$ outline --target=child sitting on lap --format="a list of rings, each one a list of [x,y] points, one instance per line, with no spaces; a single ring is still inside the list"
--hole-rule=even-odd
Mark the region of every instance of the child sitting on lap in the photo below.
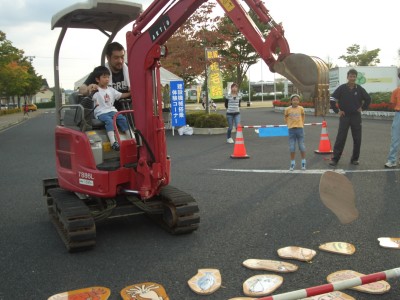
[[[116,90],[108,85],[110,80],[110,72],[108,68],[104,66],[99,66],[94,69],[93,73],[95,77],[97,84],[97,92],[93,95],[93,99],[95,106],[94,114],[96,118],[104,122],[108,137],[110,141],[112,149],[119,152],[120,147],[117,141],[115,140],[113,122],[113,118],[117,111],[114,105],[115,100],[119,100],[121,98],[126,98],[130,96],[129,92],[125,93],[121,93]],[[117,125],[125,134],[129,134],[129,128],[128,123],[125,117],[121,114],[117,116]]]

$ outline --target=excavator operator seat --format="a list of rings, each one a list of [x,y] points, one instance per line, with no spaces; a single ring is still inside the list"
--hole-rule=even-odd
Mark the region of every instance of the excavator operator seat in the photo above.
[[[90,96],[85,97],[77,92],[73,92],[68,98],[69,104],[62,106],[61,111],[62,120],[61,124],[66,127],[81,131],[84,131],[96,129],[104,129],[104,122],[101,121],[95,118],[93,112],[93,102]]]
[[[80,103],[84,109],[85,122],[89,125],[91,129],[104,129],[105,127],[105,123],[94,116],[94,104],[91,96],[86,96],[80,100]]]

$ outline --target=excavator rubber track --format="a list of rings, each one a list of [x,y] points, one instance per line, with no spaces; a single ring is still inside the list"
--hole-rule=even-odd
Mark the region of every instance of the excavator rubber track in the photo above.
[[[49,215],[59,234],[69,252],[79,251],[89,249],[95,246],[96,228],[94,220],[89,209],[84,202],[80,199],[72,192],[59,188],[48,189],[47,196],[47,202]]]
[[[163,214],[148,214],[148,216],[154,220],[172,234],[176,235],[190,233],[198,229],[200,219],[198,206],[194,198],[190,195],[172,186],[166,186],[161,189],[160,194],[156,198],[162,202],[163,208]]]

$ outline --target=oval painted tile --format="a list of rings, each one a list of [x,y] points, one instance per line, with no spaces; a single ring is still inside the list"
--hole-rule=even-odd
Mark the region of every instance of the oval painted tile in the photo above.
[[[380,246],[385,248],[400,249],[400,238],[381,237],[380,237],[378,239]]]
[[[282,285],[283,281],[283,277],[278,275],[268,274],[263,274],[261,275],[256,275],[249,278],[243,283],[243,291],[246,296],[253,296],[257,297],[267,295],[273,292]]]
[[[354,300],[356,299],[342,292],[338,291],[333,291],[335,292],[332,292],[315,296],[301,299],[302,300]]]
[[[105,287],[95,286],[96,287],[91,287],[75,290],[65,292],[54,295],[48,298],[48,300],[59,300],[80,299],[90,299],[107,300],[109,297],[111,293],[110,289],[109,289]]]
[[[256,270],[260,270],[273,271],[283,273],[295,272],[298,268],[298,266],[293,264],[281,261],[272,260],[254,259],[246,259],[242,264],[246,267],[250,269]]]
[[[195,293],[203,295],[207,295],[211,294],[220,288],[221,284],[221,275],[219,269],[199,269],[197,274],[187,281],[189,286]]]
[[[382,280],[380,281],[379,281],[354,287],[350,288],[351,289],[361,292],[372,294],[383,294],[389,291],[391,287],[388,282]],[[364,274],[351,270],[339,270],[341,271],[334,272],[327,276],[327,281],[330,283],[349,279],[357,277],[364,276]]]
[[[302,261],[311,261],[316,254],[316,251],[311,249],[301,247],[293,246],[289,246],[287,247],[281,248],[277,250],[278,256],[282,258],[290,259],[294,259]]]
[[[356,204],[355,194],[353,185],[349,179],[345,175],[332,171],[325,171],[322,175],[320,179],[319,190],[320,198],[323,204],[334,213],[342,224],[348,224],[354,221],[358,218],[359,214]]]
[[[166,292],[164,287],[160,284],[152,282],[143,282],[145,283],[140,283],[128,286],[122,289],[120,292],[122,299],[127,300],[151,299],[164,300],[168,300],[170,299]]]
[[[327,243],[321,244],[319,247],[319,249],[327,252],[335,253],[345,255],[350,255],[354,254],[356,249],[355,248],[352,244],[344,242],[329,242]]]

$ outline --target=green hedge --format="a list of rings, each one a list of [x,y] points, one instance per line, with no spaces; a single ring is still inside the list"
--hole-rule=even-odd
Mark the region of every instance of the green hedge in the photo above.
[[[390,103],[391,92],[378,92],[376,93],[370,93],[371,99],[371,103],[369,106],[368,110],[373,111],[394,111],[393,107]],[[276,107],[286,107],[290,105],[290,101],[289,98],[282,98],[276,101],[273,101],[273,106]],[[314,108],[314,103],[312,102],[305,102],[301,101],[300,105],[306,108]]]
[[[38,109],[43,108],[55,108],[55,102],[53,101],[49,102],[43,103],[34,103],[37,105]]]
[[[190,126],[198,128],[224,128],[228,126],[227,121],[225,116],[220,114],[214,113],[206,114],[206,113],[202,111],[200,112],[188,113],[186,116],[186,123]]]
[[[4,115],[17,113],[21,112],[20,108],[12,108],[14,109],[10,109],[0,110],[0,115]]]
[[[371,103],[375,104],[384,103],[388,103],[390,102],[391,92],[376,92],[374,93],[369,93],[369,94],[371,97],[372,101]],[[278,99],[281,102],[285,102],[289,103],[291,99],[282,97]]]

